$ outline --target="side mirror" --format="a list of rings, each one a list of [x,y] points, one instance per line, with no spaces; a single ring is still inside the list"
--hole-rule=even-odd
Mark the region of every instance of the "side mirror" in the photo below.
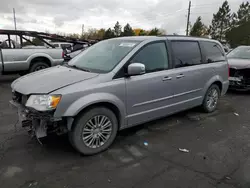
[[[145,74],[146,70],[145,72],[145,65],[141,63],[133,63],[128,66],[128,71],[127,69],[128,76],[140,75]]]

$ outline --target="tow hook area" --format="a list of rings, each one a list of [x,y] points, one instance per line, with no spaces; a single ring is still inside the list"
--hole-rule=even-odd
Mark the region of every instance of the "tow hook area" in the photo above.
[[[67,130],[66,119],[58,118],[53,117],[53,112],[40,112],[33,109],[27,108],[23,105],[17,103],[13,101],[10,101],[10,102],[12,106],[17,108],[19,120],[19,124],[23,127],[27,129],[28,133],[32,136],[36,136],[37,140],[38,139],[45,137],[49,134],[51,133],[55,133],[59,135],[65,133],[69,130]]]
[[[38,139],[41,138],[46,137],[47,135],[47,122],[43,120],[40,120],[40,122],[37,120],[33,120],[33,126],[35,130],[35,134]]]

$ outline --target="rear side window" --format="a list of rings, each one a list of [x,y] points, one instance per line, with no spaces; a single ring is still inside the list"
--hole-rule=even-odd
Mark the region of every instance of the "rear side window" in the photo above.
[[[225,61],[225,58],[224,53],[221,47],[216,43],[212,42],[208,42],[202,41],[201,43],[205,51],[206,55],[206,63],[211,63],[216,62]]]
[[[172,41],[171,44],[172,44],[172,48],[175,58],[175,68],[190,66],[198,65],[202,63],[202,59],[201,54],[199,43],[195,41]]]

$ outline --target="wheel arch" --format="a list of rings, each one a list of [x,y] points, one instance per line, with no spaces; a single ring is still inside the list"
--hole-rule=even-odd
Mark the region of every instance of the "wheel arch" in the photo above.
[[[50,59],[46,58],[48,57],[41,56],[37,56],[39,57],[36,57],[30,61],[30,67],[29,65],[30,69],[32,65],[33,66],[36,62],[41,62],[45,63],[50,67],[51,67],[51,63]]]
[[[68,109],[64,112],[63,117],[69,117],[75,119],[71,121],[71,125],[68,125],[68,129],[71,130],[73,123],[74,120],[88,110],[97,107],[104,107],[110,109],[115,115],[117,119],[118,123],[119,129],[123,127],[126,124],[125,119],[125,106],[121,100],[115,96],[110,94],[104,94],[97,93],[84,97],[83,97],[79,99],[70,105]]]
[[[210,85],[213,85],[214,84],[218,86],[220,90],[220,94],[222,91],[222,85],[223,85],[221,81],[215,81],[215,82]]]
[[[35,53],[28,57],[27,61],[29,65],[30,68],[31,66],[31,64],[38,61],[39,60],[44,60],[43,62],[47,63],[50,67],[51,67],[53,60],[48,54],[42,53]]]
[[[203,90],[203,100],[205,96],[207,91],[211,85],[215,84],[219,87],[220,91],[221,92],[223,88],[223,81],[221,77],[217,75],[213,77],[206,83],[206,84]]]

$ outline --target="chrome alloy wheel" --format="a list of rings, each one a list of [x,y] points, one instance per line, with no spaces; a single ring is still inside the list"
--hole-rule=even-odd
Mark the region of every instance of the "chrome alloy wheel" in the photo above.
[[[90,148],[98,148],[102,146],[107,142],[111,135],[112,131],[112,125],[111,121],[107,116],[103,115],[97,115],[88,120],[83,129],[82,136],[83,141],[86,146]]]
[[[211,89],[207,97],[207,106],[210,110],[214,110],[212,109],[216,108],[218,102],[219,96],[219,95],[218,91],[214,88],[212,89]]]

